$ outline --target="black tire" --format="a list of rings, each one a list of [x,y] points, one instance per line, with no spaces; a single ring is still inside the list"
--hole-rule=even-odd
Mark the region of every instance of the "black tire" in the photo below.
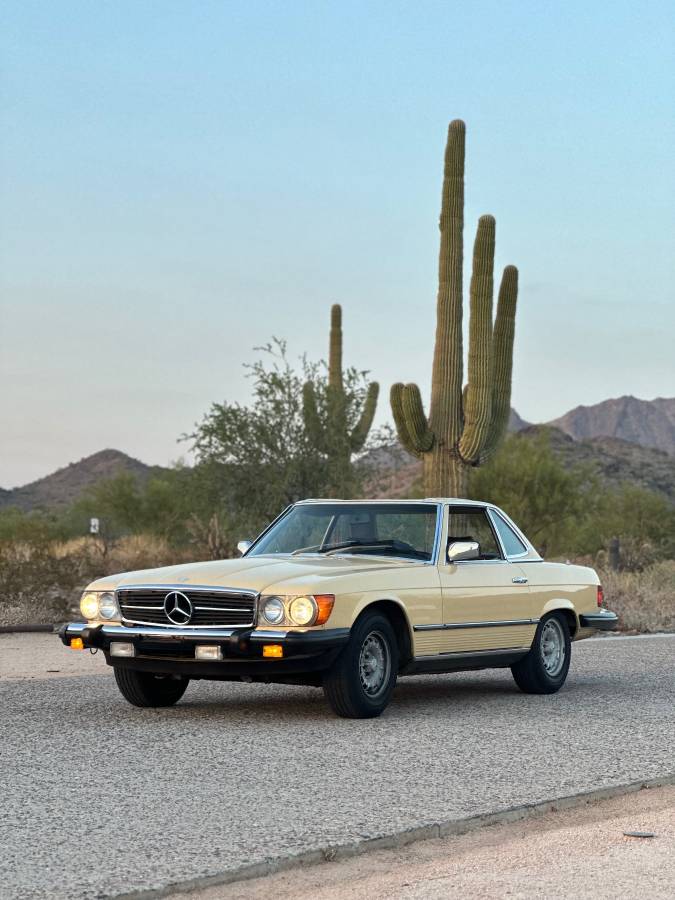
[[[386,615],[375,610],[363,614],[353,626],[348,644],[324,677],[323,686],[325,696],[336,714],[345,718],[370,718],[379,716],[388,704],[397,679],[399,657],[397,640],[392,624]]]
[[[114,667],[114,675],[118,688],[127,701],[136,707],[166,707],[171,706],[178,702],[185,692],[189,683],[189,678],[184,677],[160,676],[151,673],[118,667]]]
[[[563,613],[554,612],[541,619],[537,628],[530,652],[524,658],[513,665],[511,669],[516,684],[524,693],[539,694],[549,694],[557,692],[563,685],[567,676],[571,659],[571,643],[568,623]],[[555,645],[562,653],[562,657],[555,655]]]

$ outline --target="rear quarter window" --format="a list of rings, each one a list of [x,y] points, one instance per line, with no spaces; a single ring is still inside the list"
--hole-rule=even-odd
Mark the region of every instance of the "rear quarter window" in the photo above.
[[[527,552],[527,547],[508,524],[505,522],[499,514],[495,513],[493,519],[495,526],[505,550],[506,556],[517,556]]]

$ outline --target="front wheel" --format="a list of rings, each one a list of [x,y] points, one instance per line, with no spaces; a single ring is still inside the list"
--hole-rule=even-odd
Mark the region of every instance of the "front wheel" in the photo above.
[[[139,671],[118,667],[114,667],[114,675],[118,688],[128,702],[138,707],[164,707],[171,706],[178,702],[185,692],[189,683],[189,678],[184,677],[160,676],[152,673]]]
[[[518,688],[527,693],[542,694],[556,693],[563,685],[567,676],[571,659],[571,643],[568,625],[565,616],[560,613],[553,613],[543,618],[539,623],[530,652],[510,668]]]
[[[336,715],[347,718],[369,718],[379,716],[387,706],[396,683],[398,668],[398,647],[395,633],[389,619],[377,611],[365,613],[353,626],[349,642],[332,667],[325,675],[323,685],[325,695]]]

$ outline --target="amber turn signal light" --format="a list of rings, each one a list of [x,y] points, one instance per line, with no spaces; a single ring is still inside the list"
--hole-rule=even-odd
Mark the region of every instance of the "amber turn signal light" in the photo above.
[[[318,614],[314,623],[316,625],[322,625],[327,621],[332,612],[335,600],[335,595],[331,594],[315,594],[314,596],[318,609]]]
[[[83,639],[80,637],[70,638],[70,648],[74,650],[81,650],[85,649]]]
[[[263,645],[263,657],[272,658],[283,658],[283,646],[276,644],[271,644],[269,645]]]

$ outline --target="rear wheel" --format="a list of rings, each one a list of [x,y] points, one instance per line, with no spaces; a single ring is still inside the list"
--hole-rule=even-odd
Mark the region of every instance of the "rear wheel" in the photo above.
[[[518,688],[527,693],[546,694],[557,692],[565,682],[571,661],[571,643],[568,625],[564,615],[560,613],[552,613],[541,620],[537,628],[531,650],[524,658],[510,667]]]
[[[345,718],[366,718],[379,716],[387,706],[396,683],[398,668],[398,647],[396,637],[390,620],[380,612],[366,613],[355,623],[347,646],[324,677],[324,693],[335,713]]]
[[[118,688],[128,702],[138,707],[164,707],[171,706],[178,702],[185,692],[189,683],[189,678],[183,677],[162,676],[151,673],[138,671],[114,666],[114,675]]]

